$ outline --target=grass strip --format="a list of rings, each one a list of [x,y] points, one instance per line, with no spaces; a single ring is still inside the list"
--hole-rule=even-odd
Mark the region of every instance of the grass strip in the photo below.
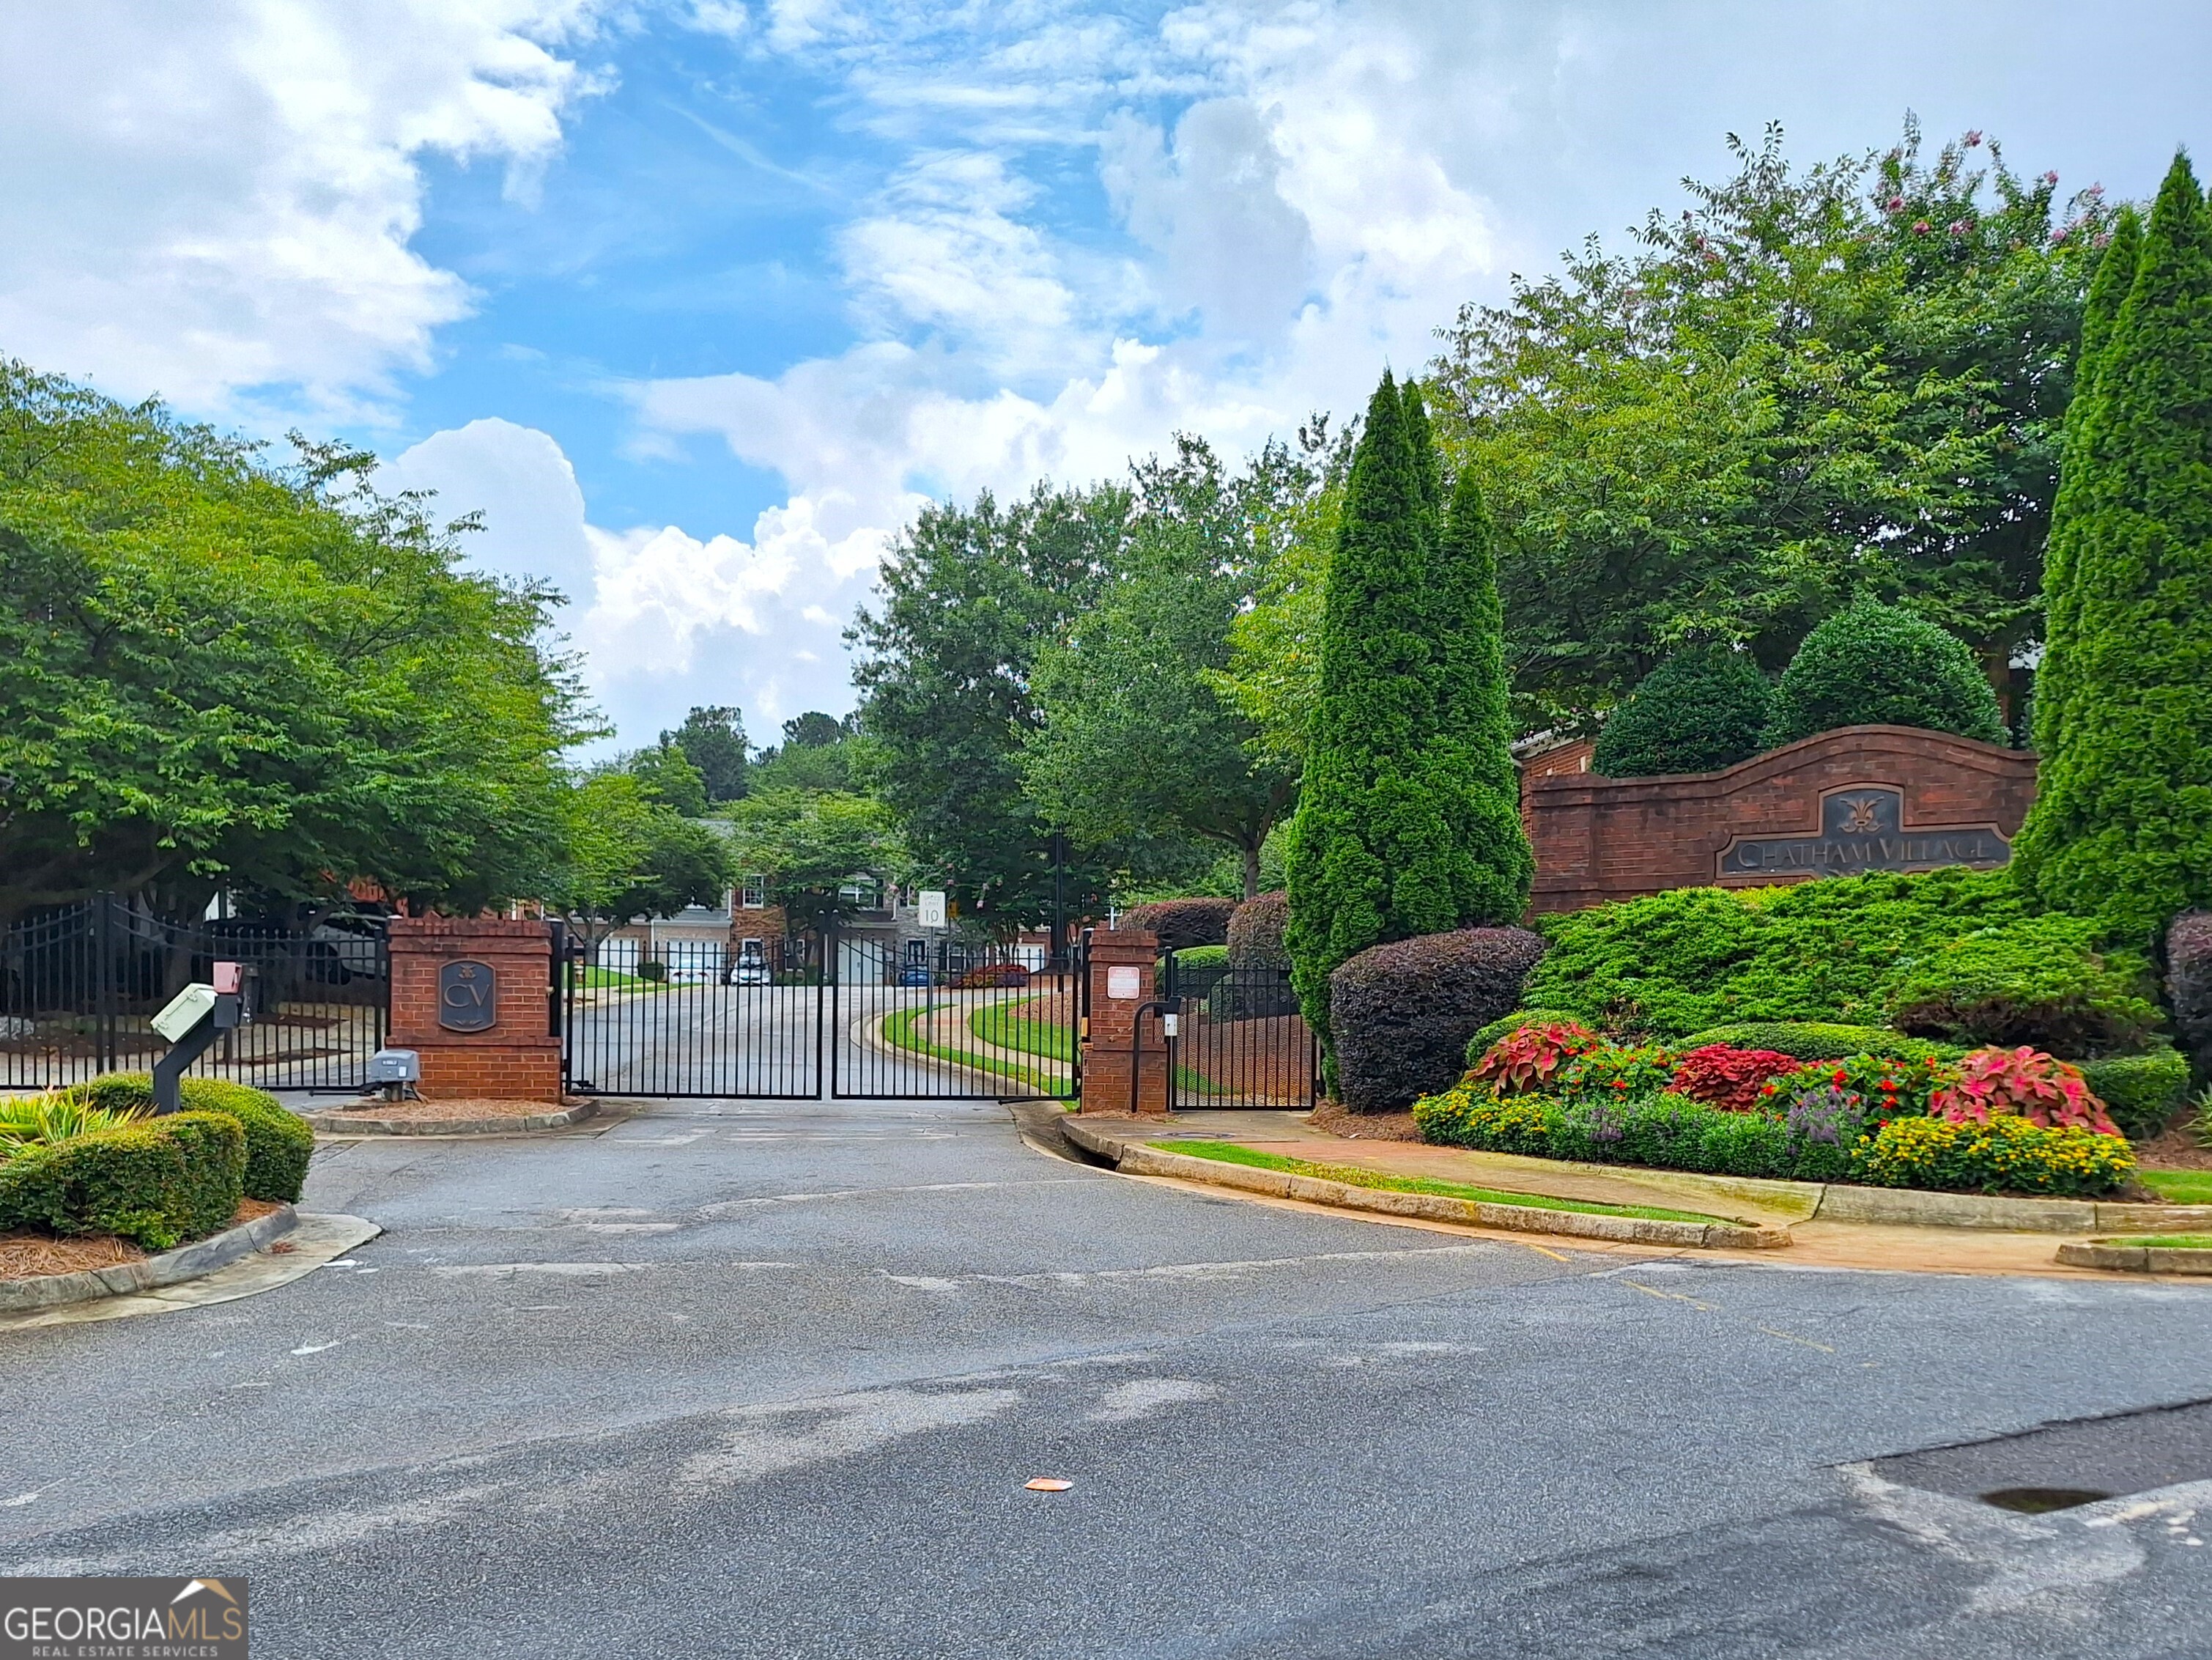
[[[1622,1206],[1492,1189],[1467,1184],[1379,1172],[1362,1167],[1317,1163],[1265,1152],[1228,1142],[1191,1140],[1151,1142],[1154,1149],[1379,1189],[1440,1195],[1513,1207],[1650,1219],[1741,1226],[1720,1217],[1652,1207]]]
[[[885,1016],[880,1027],[886,1043],[908,1053],[957,1064],[975,1070],[1012,1079],[1045,1096],[1066,1088],[1065,1079],[1057,1079],[983,1053],[953,1048],[936,1042],[918,1031],[918,1023],[938,1011],[939,1006],[933,1005],[921,1008],[898,1011]]]
[[[2135,1178],[2171,1202],[2193,1204],[2212,1204],[2212,1171],[2180,1170],[2175,1171],[2138,1169]]]
[[[2153,1234],[2096,1237],[2092,1243],[2100,1245],[2203,1250],[2212,1250],[2212,1234]]]
[[[977,1008],[968,1018],[969,1029],[984,1042],[1061,1062],[1073,1062],[1076,1041],[1066,1022],[1036,1018],[1018,1012],[1048,1000],[1035,998],[991,1003]]]

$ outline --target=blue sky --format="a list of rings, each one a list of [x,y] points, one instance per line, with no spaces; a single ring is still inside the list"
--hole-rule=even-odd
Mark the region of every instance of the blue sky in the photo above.
[[[1469,3],[1334,0],[1184,5],[861,3],[860,0],[245,0],[196,6],[85,3],[0,14],[0,351],[255,433],[337,433],[386,457],[386,481],[487,515],[471,556],[493,569],[549,577],[573,598],[563,623],[621,742],[646,742],[695,702],[739,702],[757,740],[801,708],[849,707],[843,631],[885,547],[923,498],[1110,474],[1184,428],[1241,453],[1320,408],[1354,408],[1384,362],[1417,368],[1459,303],[1501,297],[1511,271],[1547,269],[1559,249],[1677,200],[1680,175],[1724,173],[1723,135],[1782,120],[1800,161],[1892,143],[1910,108],[1934,138],[1984,127],[2019,167],[2146,194],[2179,143],[2203,143],[2212,9],[2179,4]]]

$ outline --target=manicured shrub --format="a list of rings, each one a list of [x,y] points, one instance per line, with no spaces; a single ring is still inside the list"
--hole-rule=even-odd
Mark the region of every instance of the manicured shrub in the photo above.
[[[1588,1036],[1588,1046],[1594,1046],[1599,1040],[1595,1034],[1588,1034],[1571,1016],[1554,1010],[1522,1009],[1483,1026],[1469,1041],[1466,1053],[1466,1063],[1470,1071],[1480,1067],[1487,1053],[1502,1040],[1529,1026],[1571,1026]]]
[[[1240,969],[1288,969],[1291,959],[1283,940],[1289,917],[1288,893],[1279,891],[1261,894],[1237,906],[1227,926],[1226,941],[1231,964]]]
[[[1307,1020],[1323,1038],[1326,1075],[1352,1099],[1333,1016],[1334,972],[1370,946],[1479,925],[1510,924],[1526,906],[1534,865],[1518,817],[1506,713],[1499,611],[1488,525],[1471,477],[1462,478],[1447,519],[1441,512],[1441,478],[1420,395],[1386,374],[1371,398],[1346,486],[1319,635],[1320,680],[1288,873],[1291,915],[1285,939]]]
[[[1897,965],[1966,933],[2025,915],[2024,901],[2005,874],[1951,868],[1916,875],[1875,873],[1759,889],[1687,888],[1537,919],[1552,947],[1529,979],[1525,1000],[1532,1006],[1565,1010],[1591,1027],[1619,1035],[1675,1038],[1729,1023],[1794,1021],[1881,1025]],[[1762,1044],[1805,1056],[1807,1051],[1778,1040]]]
[[[24,1150],[0,1164],[0,1231],[28,1226],[62,1235],[112,1234],[155,1251],[216,1231],[232,1222],[242,1195],[246,1139],[237,1120],[226,1115],[195,1111],[173,1114]]]
[[[2175,1049],[2161,1048],[2141,1055],[2117,1056],[2081,1062],[2079,1067],[2090,1093],[2104,1102],[2112,1122],[2132,1141],[2151,1140],[2161,1133],[2185,1104],[2191,1077],[2189,1061]]]
[[[1873,1185],[1943,1190],[2093,1197],[2114,1191],[2136,1169],[2132,1152],[2124,1138],[2076,1128],[2046,1128],[2015,1116],[1996,1115],[1984,1121],[1957,1122],[1934,1117],[1903,1118],[1883,1128],[1855,1160],[1855,1179]]]
[[[1684,1038],[1680,1046],[1686,1049],[1719,1043],[1739,1048],[1778,1049],[1808,1061],[1844,1059],[1853,1055],[1878,1055],[1902,1061],[1937,1061],[1955,1059],[1966,1053],[1967,1046],[1937,1043],[1881,1027],[1797,1021],[1751,1021],[1714,1026]]]
[[[2197,910],[2183,914],[2173,921],[2166,939],[2167,986],[2171,1006],[2183,1048],[2198,1077],[2212,1076],[2212,912]]]
[[[1900,1116],[1926,1116],[1936,1091],[1955,1080],[1957,1074],[1951,1064],[1929,1058],[1909,1061],[1894,1056],[1863,1054],[1810,1063],[1760,1086],[1760,1095],[1772,1110],[1793,1110],[1805,1098],[1832,1090],[1844,1091],[1857,1102],[1861,1120],[1875,1127]]]
[[[1522,983],[1544,947],[1539,936],[1519,928],[1475,928],[1419,937],[1369,948],[1342,965],[1332,977],[1329,1018],[1337,1048],[1340,1097],[1354,1112],[1394,1112],[1449,1084],[1462,1070],[1465,1045],[1476,1030],[1519,1005]]]
[[[1118,918],[1119,927],[1153,933],[1163,950],[1175,952],[1193,946],[1226,944],[1229,920],[1237,907],[1237,901],[1219,897],[1193,897],[1155,902],[1133,907]]]
[[[1862,599],[1828,618],[1808,635],[1776,685],[1762,746],[1771,749],[1836,727],[1868,724],[1890,724],[1948,733],[1997,745],[2005,741],[2001,710],[1993,689],[1967,645],[1935,623],[1896,607]]]
[[[1955,1078],[1942,1084],[1930,1095],[1929,1113],[1949,1122],[1984,1123],[1996,1116],[2015,1116],[2044,1127],[2080,1128],[2117,1137],[2119,1133],[2100,1101],[2090,1092],[2079,1068],[2022,1045],[2010,1049],[1995,1048],[1975,1050],[1957,1064]]]
[[[1771,695],[1769,684],[1748,655],[1714,645],[1679,652],[1644,679],[1626,702],[1609,715],[1593,750],[1591,769],[1603,776],[1620,778],[1719,770],[1759,752]]]
[[[1709,1044],[1689,1049],[1680,1055],[1670,1085],[1674,1091],[1693,1100],[1731,1112],[1748,1111],[1761,1104],[1763,1085],[1796,1068],[1802,1064],[1797,1057],[1771,1049],[1739,1049],[1724,1044]]]
[[[1513,1030],[1480,1054],[1468,1075],[1505,1095],[1529,1092],[1556,1092],[1562,1071],[1573,1059],[1602,1046],[1602,1040],[1584,1027],[1571,1023],[1520,1026]],[[1482,1033],[1469,1042],[1469,1054]],[[1493,1023],[1483,1031],[1493,1031],[1498,1023]]]
[[[1902,962],[1885,988],[1889,1024],[1909,1033],[1978,1046],[2030,1046],[2075,1056],[2137,1051],[2164,1022],[2150,998],[2148,967],[2129,952],[2098,953],[2096,923],[2056,915],[2021,918],[1987,927],[1914,953]]]
[[[313,1147],[313,1131],[306,1121],[265,1091],[228,1080],[188,1077],[180,1081],[180,1103],[189,1111],[224,1113],[239,1122],[246,1139],[246,1158],[243,1177],[245,1197],[291,1204],[299,1201]],[[152,1078],[149,1073],[111,1073],[72,1087],[70,1093],[94,1106],[149,1113],[153,1105]]]
[[[2212,904],[2212,215],[2185,157],[2178,154],[2152,208],[2132,272],[2100,271],[2100,308],[2124,277],[2127,294],[2095,351],[2087,392],[2068,412],[2060,490],[2051,533],[2061,556],[2045,578],[2051,611],[2038,700],[2039,793],[2016,845],[2021,879],[2051,908],[2096,917],[2116,939],[2148,947],[2177,913]]]
[[[1224,944],[1186,947],[1174,953],[1179,969],[1225,970],[1229,963],[1229,948]]]

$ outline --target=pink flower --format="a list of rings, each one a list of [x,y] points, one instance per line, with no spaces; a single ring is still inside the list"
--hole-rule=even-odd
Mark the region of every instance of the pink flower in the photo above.
[[[2059,182],[2059,174],[2054,170],[2046,172],[2043,176],[2043,181],[2045,185],[2054,186]]]
[[[1915,234],[1924,235],[1930,232],[1931,227],[1929,222],[1923,219],[1916,221],[1912,228]]]
[[[1890,198],[1885,204],[1886,210],[1892,213],[1901,211],[1905,204],[1903,197],[1899,195]]]
[[[1952,222],[1947,228],[1948,234],[1954,237],[1961,237],[1967,234],[1970,228],[1968,222],[1962,220]]]
[[[2100,183],[2094,183],[2083,193],[2093,198],[2100,198],[2104,193],[2105,187]]]
[[[1984,135],[1980,130],[1971,130],[1964,136],[1964,143],[1970,148],[1979,146],[1983,143]]]

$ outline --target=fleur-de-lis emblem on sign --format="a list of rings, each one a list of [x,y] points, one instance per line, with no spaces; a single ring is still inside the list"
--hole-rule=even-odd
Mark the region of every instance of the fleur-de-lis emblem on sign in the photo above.
[[[1876,818],[1880,798],[1848,798],[1843,804],[1848,812],[1842,828],[1844,834],[1875,834],[1879,829]]]

